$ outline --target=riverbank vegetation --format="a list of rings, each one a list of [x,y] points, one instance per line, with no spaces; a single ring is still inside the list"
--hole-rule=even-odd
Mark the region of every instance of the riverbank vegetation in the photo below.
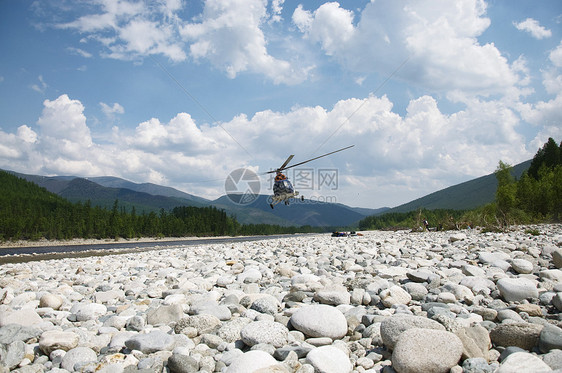
[[[559,146],[554,139],[549,138],[548,142],[536,153],[528,170],[524,172],[518,180],[513,177],[510,165],[500,161],[495,173],[498,184],[494,202],[468,211],[452,210],[431,210],[421,209],[404,213],[391,213],[367,217],[359,222],[359,230],[384,229],[409,229],[418,230],[423,229],[423,221],[427,220],[433,229],[455,229],[479,226],[489,230],[506,230],[510,225],[519,224],[562,222],[562,142]]]
[[[159,212],[137,213],[134,207],[127,211],[116,199],[111,209],[91,205],[90,201],[73,203],[34,184],[4,171],[0,171],[0,184],[2,188],[0,195],[0,241],[12,240],[22,240],[55,239],[64,240],[76,238],[94,238],[98,239],[113,238],[215,236],[226,236],[268,234],[282,234],[300,232],[315,232],[323,229],[308,226],[302,227],[290,227],[263,224],[255,225],[240,224],[234,217],[228,215],[222,210],[215,207],[195,207],[187,206],[177,207],[168,212],[163,209]]]

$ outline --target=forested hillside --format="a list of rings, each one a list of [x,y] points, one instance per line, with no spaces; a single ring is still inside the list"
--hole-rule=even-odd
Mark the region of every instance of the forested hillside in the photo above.
[[[304,232],[313,231],[311,227],[283,227],[272,225],[240,225],[234,217],[227,216],[225,211],[212,207],[196,207],[188,206],[176,207],[168,211],[161,209],[159,213],[154,212],[138,214],[134,207],[129,211],[115,200],[111,209],[91,205],[90,201],[73,203],[34,184],[4,171],[0,171],[0,184],[2,188],[0,195],[0,240],[37,239],[43,238],[52,239],[89,238],[124,238],[170,236],[170,237],[231,235],[248,234],[270,234]]]
[[[363,230],[374,229],[396,228],[419,229],[423,220],[427,219],[432,227],[447,229],[452,229],[478,225],[490,228],[504,229],[512,224],[521,224],[551,222],[562,222],[562,142],[559,146],[554,139],[549,138],[548,142],[539,150],[531,161],[528,170],[521,171],[519,179],[515,179],[513,169],[510,165],[500,161],[495,173],[497,187],[494,201],[470,210],[454,210],[413,208],[407,212],[397,212],[391,211],[383,214],[362,219],[359,223],[359,229]]]

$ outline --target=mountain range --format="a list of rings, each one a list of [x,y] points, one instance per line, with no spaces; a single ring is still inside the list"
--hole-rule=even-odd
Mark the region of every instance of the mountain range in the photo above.
[[[177,206],[193,206],[197,207],[212,206],[225,210],[229,215],[233,215],[241,224],[273,224],[285,226],[298,226],[305,225],[331,227],[335,229],[354,228],[358,221],[369,215],[376,215],[388,212],[406,212],[421,208],[432,209],[471,209],[492,202],[495,197],[497,181],[493,173],[435,192],[423,197],[393,208],[384,207],[377,209],[351,207],[341,204],[310,201],[296,201],[286,208],[282,207],[272,210],[269,205],[267,195],[259,195],[254,202],[246,205],[235,204],[226,194],[215,200],[211,200],[189,194],[173,188],[150,183],[135,183],[120,178],[107,176],[84,178],[73,176],[49,176],[29,175],[8,171],[17,176],[32,182],[52,192],[73,202],[90,200],[92,205],[111,208],[117,199],[120,206],[129,209],[134,207],[138,213],[165,210],[169,210]],[[530,160],[514,166],[512,170],[513,177],[518,178],[530,166]]]

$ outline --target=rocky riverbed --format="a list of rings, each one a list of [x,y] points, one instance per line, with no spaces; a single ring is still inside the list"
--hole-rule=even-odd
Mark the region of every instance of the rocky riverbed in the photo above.
[[[381,372],[388,373],[431,372],[562,372],[562,269],[562,225],[543,225],[530,227],[516,227],[505,233],[482,233],[478,229],[448,232],[364,232],[364,236],[335,238],[322,235],[226,244],[199,245],[90,258],[71,258],[2,265],[0,271],[0,373],[12,370],[24,373],[77,371],[82,372],[289,372],[308,373]]]

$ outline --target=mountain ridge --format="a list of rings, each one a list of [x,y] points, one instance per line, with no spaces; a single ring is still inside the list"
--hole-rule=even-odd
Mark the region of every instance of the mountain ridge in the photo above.
[[[355,227],[360,220],[367,216],[383,214],[387,212],[406,212],[422,208],[464,210],[475,208],[494,201],[497,181],[493,173],[442,189],[404,204],[392,208],[384,207],[377,209],[353,207],[338,203],[325,203],[308,200],[292,202],[288,208],[281,207],[271,210],[268,200],[269,195],[258,195],[253,203],[245,205],[236,204],[226,195],[210,200],[183,192],[173,188],[150,183],[136,183],[116,177],[108,176],[83,178],[74,176],[44,176],[23,174],[12,171],[7,171],[40,186],[73,202],[90,200],[93,205],[111,208],[116,200],[125,208],[135,207],[138,213],[171,209],[177,206],[192,206],[197,207],[214,206],[235,217],[241,224],[270,224],[286,226],[297,225],[323,226],[343,229]],[[513,166],[512,175],[517,179],[529,167],[531,160]]]

